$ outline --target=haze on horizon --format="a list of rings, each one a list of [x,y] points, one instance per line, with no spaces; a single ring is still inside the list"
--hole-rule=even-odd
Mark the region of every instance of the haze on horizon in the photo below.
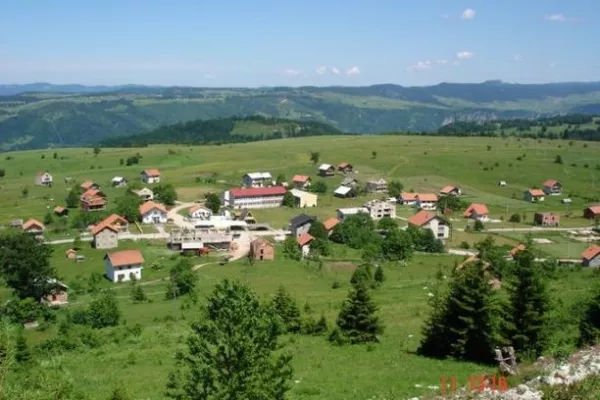
[[[375,4],[357,0],[306,1],[295,3],[261,0],[246,2],[239,0],[208,1],[174,0],[166,3],[157,0],[85,2],[66,0],[59,2],[9,0],[0,13],[0,84],[47,82],[55,84],[114,85],[126,84],[211,87],[310,86],[357,86],[388,83],[410,86],[433,85],[442,82],[479,82],[498,79],[506,82],[525,83],[600,81],[600,56],[595,51],[595,38],[600,37],[600,25],[594,20],[600,9],[600,2],[580,0],[570,2],[533,0],[524,3],[513,0],[492,3],[481,0],[466,2],[435,0],[422,4],[383,0]]]

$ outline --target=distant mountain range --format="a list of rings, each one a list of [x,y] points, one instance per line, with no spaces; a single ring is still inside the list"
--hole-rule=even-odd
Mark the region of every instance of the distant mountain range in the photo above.
[[[109,86],[57,85],[42,83],[19,85],[0,85],[0,149],[5,150],[90,145],[100,141],[152,131],[162,126],[189,121],[255,115],[304,121],[316,121],[329,124],[341,131],[370,134],[400,131],[436,131],[442,126],[458,121],[487,121],[500,119],[548,117],[573,113],[600,114],[600,82],[533,84],[512,84],[499,81],[489,81],[481,83],[445,83],[424,87],[406,87],[390,84],[361,87],[284,87],[258,88],[215,88],[169,87],[131,85]]]

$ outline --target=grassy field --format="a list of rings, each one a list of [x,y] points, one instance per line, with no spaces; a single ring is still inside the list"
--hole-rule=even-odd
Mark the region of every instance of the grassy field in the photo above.
[[[307,174],[315,178],[316,168],[309,160],[310,151],[320,151],[321,162],[336,164],[343,161],[353,163],[360,181],[380,177],[402,181],[408,191],[437,192],[443,185],[456,184],[463,188],[466,200],[487,203],[493,218],[518,213],[528,215],[526,221],[514,227],[526,227],[538,209],[566,213],[558,198],[551,198],[544,204],[530,204],[521,200],[521,192],[550,178],[560,180],[571,199],[569,226],[589,226],[590,222],[580,217],[582,209],[600,196],[599,171],[595,170],[600,143],[577,143],[571,146],[567,142],[518,139],[403,137],[340,137],[308,138],[211,147],[156,146],[140,149],[103,149],[96,158],[90,149],[57,149],[57,158],[53,158],[54,150],[8,153],[0,161],[0,167],[7,172],[1,180],[0,222],[7,223],[14,218],[43,218],[47,209],[62,204],[69,188],[63,181],[68,176],[80,182],[89,178],[102,185],[109,197],[109,202],[126,190],[109,188],[109,180],[117,174],[136,183],[143,168],[160,168],[163,182],[175,185],[182,200],[193,201],[212,191],[220,191],[239,184],[242,174],[254,171],[269,171],[274,177],[282,173],[288,180],[295,174]],[[427,297],[436,272],[442,267],[446,275],[461,257],[442,255],[418,255],[405,266],[385,265],[387,282],[373,294],[386,327],[381,344],[373,347],[332,347],[321,337],[294,336],[286,338],[294,356],[295,380],[290,399],[402,399],[431,392],[442,376],[455,376],[459,382],[466,382],[468,376],[484,372],[485,368],[467,363],[429,360],[415,355],[422,324],[428,311]],[[140,324],[143,328],[141,336],[91,350],[63,353],[58,361],[68,370],[74,386],[93,400],[106,398],[116,382],[123,381],[137,399],[161,399],[174,354],[189,331],[189,323],[198,316],[197,307],[187,308],[181,300],[164,300],[168,269],[176,260],[161,242],[121,242],[120,248],[140,248],[147,261],[143,281],[156,281],[143,287],[153,302],[134,305],[129,298],[128,285],[117,286],[118,298],[126,325]],[[242,261],[223,266],[213,262],[197,271],[200,298],[207,296],[216,282],[225,277],[236,278],[251,285],[262,296],[270,296],[283,284],[302,306],[308,302],[316,318],[324,313],[331,326],[349,287],[349,279],[361,252],[335,245],[333,254],[320,271],[315,265],[283,260],[249,266]],[[67,284],[84,287],[91,274],[103,272],[103,251],[95,250],[84,244],[85,263],[75,263],[66,259],[64,253],[70,245],[56,245],[52,261]],[[570,307],[585,296],[593,280],[591,270],[564,269],[559,279],[553,281],[553,293],[564,307]],[[343,177],[327,178],[328,194],[319,196],[319,206],[305,212],[323,218],[334,216],[336,208],[360,205],[369,198],[337,199],[330,194]],[[300,211],[291,209],[253,210],[257,220],[281,228]],[[575,243],[565,243],[558,234],[554,244],[538,246],[557,257],[581,250]],[[454,231],[451,246],[457,246],[464,241],[473,244],[485,238],[485,234]],[[54,175],[55,184],[51,189],[33,186],[35,173],[46,170]],[[497,245],[513,245],[524,239],[525,234],[494,235]],[[29,332],[28,337],[32,345],[56,334],[54,326],[43,332]],[[119,162],[138,153],[142,156],[140,165],[126,167]],[[222,183],[205,185],[196,180],[214,175]],[[90,299],[89,295],[80,295],[72,307],[84,306]],[[407,219],[415,210],[399,208],[398,215]],[[566,161],[562,166],[553,162],[557,153]],[[488,225],[492,227],[513,227],[506,222]],[[497,187],[498,180],[507,180],[507,187]],[[25,186],[30,190],[26,198],[21,194]],[[331,288],[336,281],[341,283],[340,289]],[[152,268],[151,264],[161,264],[163,269]],[[102,287],[115,286],[103,280]],[[453,226],[463,228],[460,219]],[[194,264],[207,262],[196,258]],[[142,227],[146,234],[153,229]]]

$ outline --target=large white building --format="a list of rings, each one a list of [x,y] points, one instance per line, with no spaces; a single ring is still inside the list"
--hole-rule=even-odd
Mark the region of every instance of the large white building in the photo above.
[[[232,208],[270,208],[279,207],[282,205],[284,196],[288,190],[282,186],[271,186],[273,187],[251,188],[236,188],[226,191],[223,196],[223,204]]]
[[[351,208],[341,208],[336,210],[337,214],[337,218],[341,221],[344,221],[344,219],[351,215],[355,215],[359,213],[364,213],[368,215],[370,214],[368,209],[365,207],[355,207]]]
[[[376,200],[372,200],[364,204],[364,205],[369,211],[371,218],[375,220],[378,220],[385,217],[396,218],[396,205],[388,201]]]
[[[167,222],[168,218],[167,210],[164,205],[152,201],[148,201],[140,205],[140,213],[143,223],[148,224],[163,224]]]
[[[143,267],[144,259],[140,251],[138,250],[126,250],[106,254],[104,258],[105,264],[105,274],[108,279],[113,282],[121,282],[130,281],[133,276],[136,280],[140,280],[142,276],[141,272]]]
[[[273,184],[273,180],[272,175],[268,172],[255,172],[251,173],[248,173],[243,176],[242,181],[242,185],[245,187],[252,188],[269,186]]]

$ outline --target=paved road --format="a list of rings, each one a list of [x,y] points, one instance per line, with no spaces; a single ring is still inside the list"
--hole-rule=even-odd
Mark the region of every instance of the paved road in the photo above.
[[[564,227],[542,227],[520,228],[499,228],[485,229],[484,232],[534,232],[538,231],[542,232],[547,231],[581,231],[594,229],[589,226],[587,227],[574,227],[570,228]]]

